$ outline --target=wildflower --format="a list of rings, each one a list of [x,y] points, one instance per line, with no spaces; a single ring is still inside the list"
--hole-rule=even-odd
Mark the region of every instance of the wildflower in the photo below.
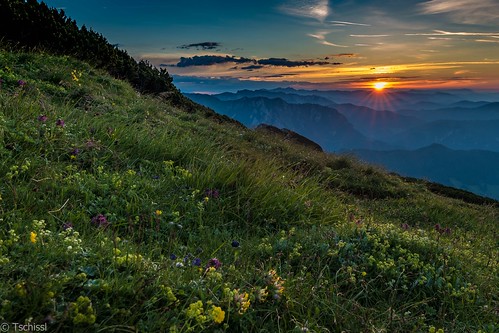
[[[62,227],[64,230],[73,229],[73,224],[71,222],[67,222],[65,223],[64,223]]]
[[[189,305],[188,309],[186,311],[186,316],[189,318],[195,319],[198,323],[202,323],[206,321],[207,317],[204,315],[203,302],[200,300],[196,302]]]
[[[267,287],[263,287],[265,288],[259,288],[257,292],[257,296],[256,297],[259,302],[265,302],[266,299],[268,295],[268,292]]]
[[[192,261],[192,265],[196,266],[200,266],[201,264],[201,260],[200,258],[196,258]]]
[[[95,148],[97,146],[96,142],[92,139],[90,139],[86,141],[85,146],[88,148]]]
[[[240,243],[238,242],[239,241],[233,240],[231,244],[232,246],[232,247],[236,248],[240,246]]]
[[[180,268],[184,267],[184,264],[180,262],[177,262],[175,266],[178,268]]]
[[[451,233],[451,228],[447,227],[445,230],[445,234],[448,235],[452,234]]]
[[[36,233],[32,231],[30,234],[30,240],[32,243],[36,243],[37,241],[37,233]]]
[[[172,260],[176,260],[177,258],[177,256],[175,254],[171,253],[170,256],[171,261]]]
[[[93,224],[99,227],[104,227],[104,228],[108,226],[109,224],[106,217],[102,214],[98,214],[98,215],[93,217],[91,221],[92,223]]]
[[[250,305],[251,301],[249,300],[249,296],[247,292],[241,293],[239,293],[239,289],[236,289],[233,291],[234,295],[234,301],[236,304],[237,309],[238,307],[238,313],[241,314],[245,313],[248,309]]]
[[[216,258],[213,258],[208,261],[207,268],[210,267],[214,267],[215,269],[219,269],[221,267],[222,263]]]
[[[206,189],[204,194],[205,196],[205,197],[217,199],[219,198],[219,191],[216,189]]]
[[[162,211],[160,210],[156,210],[155,212],[156,216],[158,216],[162,215]]]
[[[49,118],[45,115],[39,115],[41,116],[37,116],[39,117],[37,118],[39,122],[45,123],[48,119]]]
[[[407,223],[403,223],[401,226],[402,229],[404,230],[408,230],[409,229],[409,225]]]
[[[225,317],[225,312],[219,307],[212,305],[212,307],[208,312],[209,315],[212,320],[217,324],[222,323]]]
[[[22,80],[18,80],[18,82],[17,82],[20,87],[22,87],[26,85],[26,81]]]
[[[61,127],[65,127],[65,123],[63,119],[57,119],[56,122],[56,126]]]

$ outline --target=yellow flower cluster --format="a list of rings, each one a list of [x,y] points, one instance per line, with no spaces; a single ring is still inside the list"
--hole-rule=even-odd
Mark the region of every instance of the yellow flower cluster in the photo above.
[[[212,305],[212,307],[208,312],[209,315],[212,320],[217,324],[222,323],[225,318],[225,312],[219,307]]]
[[[30,234],[30,240],[32,244],[33,242],[33,244],[37,242],[37,233],[32,231]]]
[[[245,313],[248,309],[250,305],[251,301],[249,300],[249,296],[247,292],[240,293],[238,289],[234,289],[236,290],[233,290],[234,297],[234,301],[238,310],[238,313],[241,314]]]
[[[267,282],[269,286],[273,289],[273,298],[277,300],[281,297],[284,292],[284,286],[285,280],[278,276],[277,272],[273,269],[268,272],[267,278]]]
[[[76,69],[71,72],[72,80],[76,82],[78,82],[82,75],[82,73],[77,71]]]
[[[89,325],[95,323],[96,319],[95,311],[92,306],[91,300],[87,297],[79,296],[76,302],[71,302],[69,307],[71,316],[73,319],[73,323],[77,325]]]
[[[204,323],[207,319],[206,315],[204,315],[204,313],[203,302],[200,300],[196,302],[189,305],[188,309],[186,311],[186,316],[191,319],[195,319],[197,323]]]
[[[203,302],[200,300],[194,303],[191,303],[186,311],[187,318],[194,319],[197,323],[202,325],[210,320],[217,324],[222,323],[225,318],[225,313],[220,307],[213,305],[205,313]]]

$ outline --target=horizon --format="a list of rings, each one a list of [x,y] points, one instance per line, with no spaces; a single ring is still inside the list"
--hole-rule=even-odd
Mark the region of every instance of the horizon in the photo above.
[[[258,1],[249,3],[215,1],[209,4],[198,0],[165,2],[154,0],[146,3],[135,1],[49,0],[44,2],[49,6],[64,10],[67,16],[105,36],[109,42],[126,51],[137,60],[146,59],[157,67],[164,68],[174,77],[174,83],[183,92],[216,92],[245,89],[270,89],[278,87],[292,87],[298,89],[340,90],[375,89],[375,83],[391,89],[465,89],[498,91],[499,83],[499,8],[494,0],[485,0],[478,3],[472,0],[451,1],[445,0],[412,0],[403,2],[374,0],[367,1],[287,0]]]

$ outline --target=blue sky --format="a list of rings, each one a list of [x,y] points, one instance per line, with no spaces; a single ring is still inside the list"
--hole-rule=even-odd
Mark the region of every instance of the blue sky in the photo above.
[[[389,88],[482,88],[493,89],[499,87],[499,0],[338,0],[256,0],[252,1],[188,0],[121,1],[111,0],[50,0],[45,2],[50,6],[63,9],[69,17],[101,33],[111,42],[126,50],[137,59],[149,59],[154,65],[165,67],[175,78],[174,82],[185,92],[211,92],[249,88],[287,86],[324,89],[329,88],[369,88],[376,82],[386,82]]]

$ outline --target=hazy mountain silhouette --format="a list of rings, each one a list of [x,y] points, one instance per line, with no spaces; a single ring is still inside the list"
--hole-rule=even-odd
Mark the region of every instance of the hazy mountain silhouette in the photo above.
[[[438,144],[434,144],[413,151],[403,150],[384,151],[362,150],[355,150],[351,152],[366,162],[384,166],[388,170],[396,172],[402,175],[420,178],[467,190],[483,195],[499,199],[499,157],[499,153],[482,150],[453,150]]]

